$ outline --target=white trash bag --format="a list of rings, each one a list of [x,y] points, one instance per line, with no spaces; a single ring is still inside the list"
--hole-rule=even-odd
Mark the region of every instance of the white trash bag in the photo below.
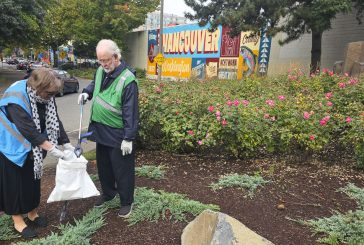
[[[72,151],[68,152],[64,151],[66,155],[73,154],[74,156],[71,160],[67,161],[59,159],[56,170],[55,187],[49,197],[47,203],[59,201],[63,201],[70,200],[86,198],[100,195],[93,182],[88,174],[86,170],[87,160],[81,155],[78,159]]]

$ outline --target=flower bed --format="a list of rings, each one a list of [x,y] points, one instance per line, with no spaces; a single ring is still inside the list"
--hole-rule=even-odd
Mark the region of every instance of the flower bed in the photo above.
[[[155,81],[146,80],[142,82],[140,96],[140,109],[141,125],[140,134],[143,144],[151,148],[161,148],[173,152],[199,152],[218,151],[225,154],[232,154],[237,157],[253,155],[264,152],[276,152],[291,153],[297,150],[310,154],[323,151],[328,145],[343,148],[356,153],[359,166],[364,166],[364,141],[362,135],[364,127],[364,102],[363,83],[358,79],[345,76],[338,76],[327,70],[320,74],[307,76],[298,70],[294,70],[283,76],[272,78],[247,78],[242,81],[183,81],[159,83]]]

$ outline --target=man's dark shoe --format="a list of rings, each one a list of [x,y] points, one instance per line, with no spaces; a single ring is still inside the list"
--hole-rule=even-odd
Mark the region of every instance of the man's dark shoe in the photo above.
[[[38,227],[47,227],[48,223],[46,218],[41,216],[37,216],[39,217],[36,217],[33,221],[28,218],[30,224],[35,226]]]
[[[102,195],[101,195],[94,205],[94,207],[98,208],[103,207],[105,202],[113,200],[115,197],[115,196],[111,198],[106,198]]]
[[[129,205],[123,206],[122,205],[118,212],[118,216],[124,218],[128,218],[130,215],[132,211],[133,204]]]
[[[26,227],[20,232],[16,230],[18,234],[19,233],[23,238],[32,238],[37,236],[37,235],[36,231],[27,226],[28,227]]]

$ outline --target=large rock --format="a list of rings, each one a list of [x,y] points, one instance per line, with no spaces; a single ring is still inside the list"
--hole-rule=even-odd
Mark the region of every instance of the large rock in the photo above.
[[[254,232],[237,220],[221,212],[214,212],[210,210],[205,210],[184,228],[181,240],[183,245],[272,245],[274,244]]]

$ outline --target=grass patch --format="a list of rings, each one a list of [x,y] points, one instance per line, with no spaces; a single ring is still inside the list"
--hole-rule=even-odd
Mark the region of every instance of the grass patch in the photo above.
[[[0,241],[10,240],[16,238],[20,237],[15,231],[15,230],[13,227],[13,222],[11,217],[12,216],[3,214],[3,215],[0,216]]]
[[[31,241],[27,242],[20,242],[14,244],[18,245],[44,245],[48,244],[57,245],[73,244],[82,245],[89,245],[91,235],[104,225],[104,215],[107,209],[103,208],[93,208],[80,220],[75,220],[75,225],[65,224],[58,227],[60,230],[59,234],[53,233],[45,238],[35,239]]]
[[[228,187],[239,187],[243,190],[249,191],[248,192],[247,197],[248,195],[251,199],[254,195],[254,193],[257,188],[258,187],[269,182],[265,180],[259,175],[250,176],[245,174],[241,175],[235,173],[233,174],[225,175],[220,177],[217,183],[213,183],[209,186],[214,190],[220,189]]]
[[[147,165],[143,165],[142,167],[138,167],[135,169],[136,173],[136,175],[140,177],[144,177],[157,180],[164,178],[165,172],[166,167],[162,165],[161,166]]]
[[[141,221],[152,221],[157,222],[160,218],[164,220],[186,221],[186,214],[189,213],[195,216],[199,215],[202,212],[207,209],[219,211],[219,206],[212,204],[203,204],[197,201],[188,199],[185,195],[176,193],[169,193],[162,190],[157,191],[143,187],[139,188],[136,188],[133,210],[128,219],[129,225],[133,225]],[[120,205],[119,198],[115,198],[106,204],[108,208],[118,208]]]
[[[362,245],[364,240],[364,212],[363,208],[364,202],[364,189],[356,187],[354,184],[349,183],[346,187],[340,188],[339,191],[343,192],[353,199],[358,203],[360,209],[355,211],[350,211],[345,214],[338,213],[328,218],[323,218],[310,220],[302,222],[309,226],[313,229],[316,234],[325,234],[326,236],[318,240],[318,242],[327,244],[332,245],[344,244],[355,245]]]
[[[97,160],[96,159],[96,150],[93,150],[83,153],[83,156],[89,161]]]
[[[81,68],[77,69],[67,70],[70,74],[76,77],[84,78],[92,80],[94,79],[94,75],[96,71],[96,68]]]

